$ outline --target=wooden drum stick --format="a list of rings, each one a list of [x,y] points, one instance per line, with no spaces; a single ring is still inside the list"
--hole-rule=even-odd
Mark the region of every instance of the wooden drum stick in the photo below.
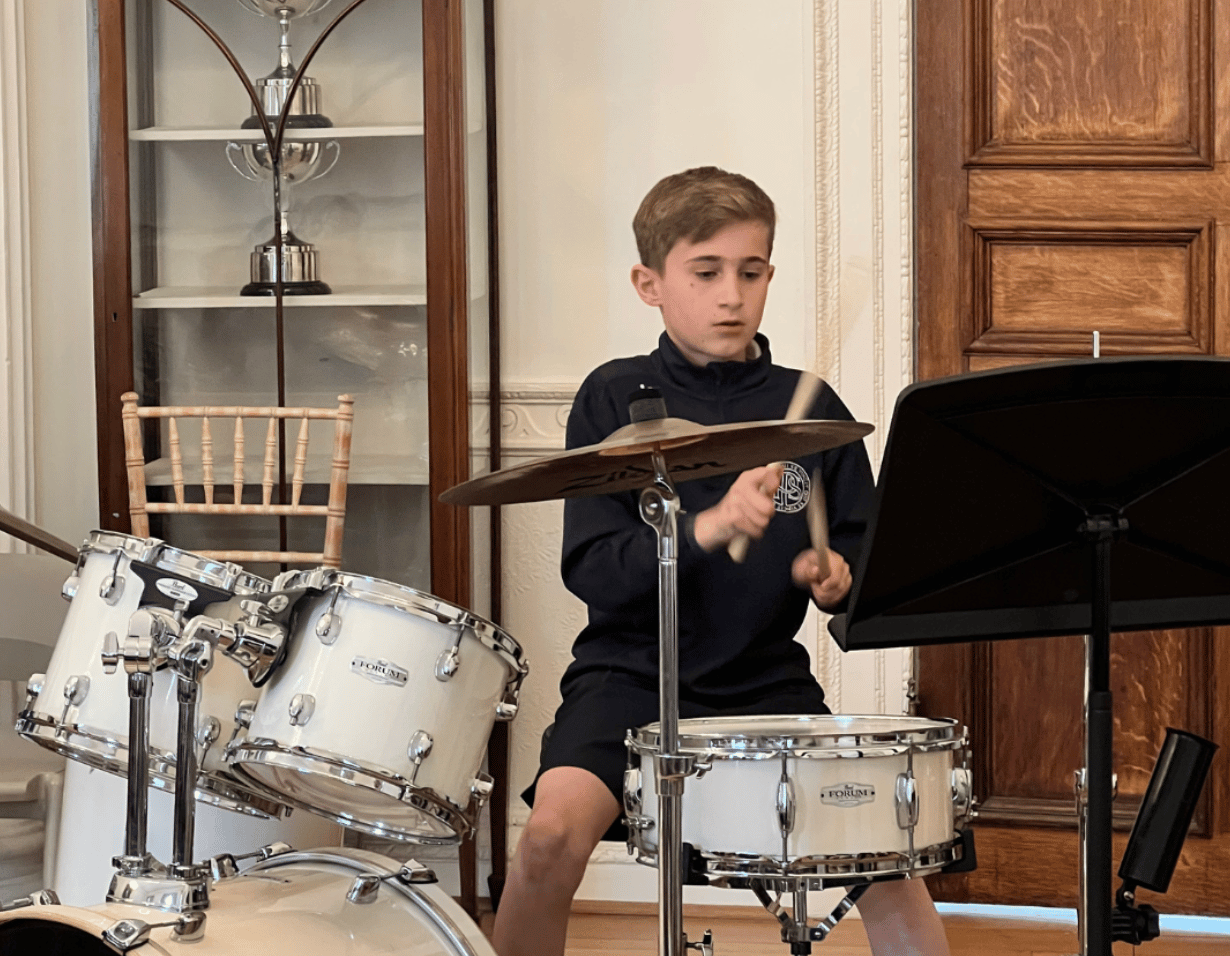
[[[797,421],[803,418],[813,403],[823,383],[819,377],[808,371],[802,371],[784,418],[785,421]],[[739,534],[729,544],[727,549],[731,559],[737,563],[741,563],[745,560],[751,540],[746,534]]]

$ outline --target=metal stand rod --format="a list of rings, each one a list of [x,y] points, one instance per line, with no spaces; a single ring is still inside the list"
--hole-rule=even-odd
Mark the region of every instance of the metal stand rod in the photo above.
[[[195,785],[198,768],[195,739],[198,716],[199,683],[212,664],[212,645],[200,639],[190,641],[175,655],[178,713],[173,843],[171,873],[176,876],[190,877],[194,875],[193,859],[195,828]]]
[[[1112,819],[1113,783],[1113,697],[1110,687],[1110,579],[1112,547],[1115,537],[1125,529],[1125,522],[1119,517],[1090,517],[1085,529],[1093,544],[1093,576],[1092,627],[1086,643],[1085,761],[1081,865],[1080,936],[1083,956],[1112,956]]]
[[[683,927],[682,906],[683,865],[682,838],[682,799],[689,761],[677,753],[679,696],[678,683],[677,554],[677,519],[679,504],[661,451],[654,451],[655,484],[641,493],[640,509],[643,520],[657,531],[659,584],[659,635],[660,753],[657,761],[658,827],[659,953],[663,956],[683,956],[688,946]]]
[[[129,710],[129,727],[127,812],[124,857],[131,861],[146,861],[148,816],[148,736],[149,720],[148,699],[152,681],[150,673],[136,672],[128,674]]]

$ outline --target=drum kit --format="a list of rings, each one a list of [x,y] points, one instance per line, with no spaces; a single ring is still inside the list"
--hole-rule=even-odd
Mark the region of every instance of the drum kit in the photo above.
[[[398,951],[491,956],[492,948],[427,867],[356,849],[331,847],[296,852],[283,843],[199,862],[193,856],[195,800],[249,815],[277,817],[301,808],[362,832],[409,843],[452,844],[471,836],[493,783],[480,767],[494,721],[513,719],[528,666],[518,643],[497,625],[438,597],[395,583],[327,568],[285,572],[270,580],[155,540],[98,530],[84,542],[63,591],[70,607],[46,674],[32,675],[17,732],[69,758],[128,778],[124,845],[103,904],[86,908],[62,906],[50,890],[0,906],[0,950],[7,952],[176,952],[175,943],[192,942],[204,952],[311,952],[325,946],[355,954]],[[441,496],[459,506],[522,502],[640,489],[641,517],[657,531],[660,592],[661,720],[629,731],[624,800],[631,854],[659,871],[659,948],[667,956],[713,951],[711,938],[689,943],[682,928],[682,887],[686,882],[749,889],[779,922],[793,953],[809,953],[874,880],[922,876],[960,863],[969,846],[962,826],[973,810],[964,730],[953,721],[884,716],[788,716],[678,719],[676,528],[679,504],[672,481],[733,472],[836,447],[869,433],[867,424],[829,421],[758,422],[709,427],[659,416],[631,424],[600,443],[473,479]],[[147,786],[174,792],[172,859],[163,865],[147,851]],[[818,923],[807,917],[808,890],[845,887],[841,905]]]

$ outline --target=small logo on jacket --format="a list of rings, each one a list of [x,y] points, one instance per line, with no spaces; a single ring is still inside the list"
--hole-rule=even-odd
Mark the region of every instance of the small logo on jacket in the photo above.
[[[848,782],[821,789],[820,797],[823,804],[850,807],[873,802],[875,798],[875,787],[869,784]]]
[[[782,478],[774,498],[776,511],[780,513],[797,513],[805,508],[810,497],[811,480],[806,470],[800,465],[792,461],[783,462],[784,470]]]

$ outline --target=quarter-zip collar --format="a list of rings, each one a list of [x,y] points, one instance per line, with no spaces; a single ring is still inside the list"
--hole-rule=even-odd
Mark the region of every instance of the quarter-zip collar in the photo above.
[[[761,333],[757,333],[753,341],[759,353],[756,357],[743,361],[727,361],[711,362],[702,367],[694,365],[684,356],[665,331],[659,338],[659,347],[652,357],[664,378],[688,392],[706,396],[732,398],[759,388],[767,381],[772,362],[768,338]]]

